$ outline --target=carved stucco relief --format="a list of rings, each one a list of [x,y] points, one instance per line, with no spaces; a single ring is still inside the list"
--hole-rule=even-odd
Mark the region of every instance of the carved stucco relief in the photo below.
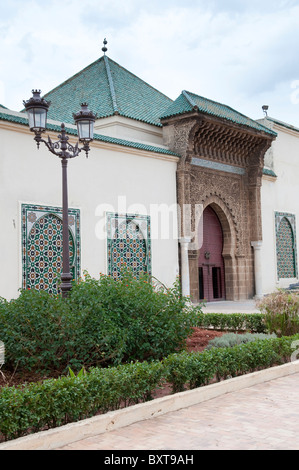
[[[187,152],[190,140],[189,136],[192,129],[195,125],[194,121],[192,120],[190,121],[186,121],[185,123],[175,124],[174,127],[173,131],[174,145],[174,151],[178,152],[182,157],[183,161],[184,161],[187,154]]]
[[[227,175],[217,174],[200,169],[193,168],[191,175],[191,205],[200,204],[207,205],[207,201],[211,200],[213,196],[215,201],[219,200],[226,208],[229,214],[235,231],[236,239],[236,255],[244,255],[246,251],[247,239],[248,237],[246,231],[247,207],[243,193],[241,178],[234,175]]]

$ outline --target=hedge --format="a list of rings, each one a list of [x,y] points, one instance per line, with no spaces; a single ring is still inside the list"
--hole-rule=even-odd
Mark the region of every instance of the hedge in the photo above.
[[[263,369],[282,364],[289,361],[294,350],[292,346],[293,341],[299,340],[299,335],[295,335],[290,337],[263,339],[234,346],[235,347],[215,348],[201,352],[185,352],[178,354],[172,354],[163,360],[163,362],[168,371],[167,379],[171,386],[174,393],[206,385],[214,378],[218,381]]]
[[[254,313],[250,314],[240,313],[225,314],[221,313],[204,313],[199,310],[197,320],[197,326],[203,328],[212,328],[223,331],[226,330],[234,331],[245,330],[251,331],[253,333],[266,333],[267,329],[265,323],[263,314]]]
[[[92,368],[87,375],[63,377],[59,379],[52,379],[17,387],[3,387],[0,391],[0,435],[4,440],[14,439],[30,433],[63,425],[93,416],[98,413],[103,413],[151,399],[155,390],[166,382],[171,384],[173,393],[208,384],[214,378],[221,380],[288,362],[293,352],[292,342],[299,339],[299,334],[289,337],[265,339],[236,346],[232,348],[217,348],[200,352],[172,354],[162,361],[134,363],[104,369]]]
[[[153,391],[162,384],[165,374],[165,369],[161,361],[146,363],[134,363],[103,369],[96,368],[90,369],[86,375],[80,376],[65,376],[58,379],[48,379],[40,383],[31,383],[23,386],[3,387],[0,391],[0,441],[18,438],[32,432],[38,432],[42,430],[60,426],[83,419],[91,417],[98,413],[104,413],[151,399]]]

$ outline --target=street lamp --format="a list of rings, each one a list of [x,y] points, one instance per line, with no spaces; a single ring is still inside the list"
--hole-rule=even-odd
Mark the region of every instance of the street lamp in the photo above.
[[[51,102],[46,100],[40,96],[40,90],[32,90],[33,96],[28,100],[23,102],[28,115],[29,125],[31,131],[35,133],[35,139],[38,149],[42,141],[51,153],[61,158],[62,170],[62,201],[63,217],[62,221],[63,229],[63,267],[61,277],[61,287],[62,295],[65,299],[71,289],[71,282],[72,276],[70,272],[69,240],[68,225],[68,201],[67,178],[67,167],[68,159],[78,156],[81,151],[85,151],[87,157],[90,149],[89,144],[93,139],[93,130],[96,117],[88,108],[87,103],[82,103],[80,111],[73,115],[77,128],[79,140],[83,145],[81,149],[78,142],[73,146],[68,142],[69,138],[66,134],[64,122],[61,125],[61,134],[58,135],[58,141],[53,143],[49,135],[47,141],[42,138],[42,133],[45,133],[47,122],[47,113]]]

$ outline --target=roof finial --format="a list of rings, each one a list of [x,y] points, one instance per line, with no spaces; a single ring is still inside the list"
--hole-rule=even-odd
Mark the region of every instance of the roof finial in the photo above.
[[[106,48],[107,42],[106,37],[103,42],[104,46],[102,49],[103,53],[104,51],[104,56],[107,51],[107,46]]]

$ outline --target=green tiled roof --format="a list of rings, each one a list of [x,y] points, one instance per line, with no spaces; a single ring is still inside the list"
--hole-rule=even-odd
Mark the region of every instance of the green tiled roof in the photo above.
[[[3,108],[3,113],[1,110],[0,113],[0,120],[2,120],[17,123],[17,124],[28,125],[28,119],[26,115],[27,114],[24,114],[24,118],[22,115],[17,115],[17,113],[12,114],[6,113],[4,109]]]
[[[49,118],[55,120],[67,123],[73,123],[73,112],[79,110],[82,102],[87,102],[90,110],[97,114],[98,119],[115,115],[115,114],[161,127],[160,116],[164,111],[173,101],[131,73],[105,55],[51,91],[44,95],[45,99],[50,100],[51,104],[48,114]]]
[[[196,111],[230,121],[234,123],[252,128],[259,131],[262,131],[273,136],[277,135],[276,133],[259,123],[238,112],[230,107],[184,90],[181,94],[169,107],[161,116],[161,119],[163,119]]]
[[[268,176],[277,177],[277,176],[273,170],[266,168],[263,169],[263,174]]]
[[[8,109],[4,106],[4,105],[0,104],[0,108]]]
[[[173,156],[180,157],[180,155],[166,148],[135,142],[103,135],[99,134],[94,134],[94,141],[100,141],[122,146],[143,150],[160,154],[168,155]],[[0,120],[12,122],[19,124],[28,126],[28,119],[26,113],[6,113],[3,109],[3,112],[0,111]],[[61,128],[59,124],[49,123],[48,121],[47,126],[47,130],[60,132]],[[74,127],[70,127],[66,125],[66,132],[71,135],[77,135],[77,129]]]
[[[296,132],[299,132],[299,128],[292,125],[276,119],[272,118],[268,116],[267,115],[267,120],[277,124],[288,129],[292,130]]]

